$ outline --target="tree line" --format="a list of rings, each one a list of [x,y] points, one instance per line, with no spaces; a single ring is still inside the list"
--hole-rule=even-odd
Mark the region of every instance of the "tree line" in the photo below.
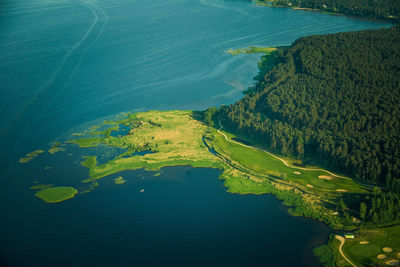
[[[400,56],[400,26],[385,29],[312,36],[298,39],[291,47],[280,53],[279,63],[264,75],[259,75],[258,84],[242,99],[231,105],[208,109],[203,116],[204,120],[211,125],[219,119],[225,127],[259,142],[274,152],[286,156],[290,156],[319,163],[324,166],[360,179],[384,185],[392,191],[400,193]]]
[[[339,13],[347,15],[363,17],[375,18],[394,21],[399,21],[400,9],[400,0],[373,0],[375,1],[367,0],[275,0],[271,1],[263,0],[265,2],[273,2],[273,6],[296,7],[305,8],[316,9],[329,12]]]

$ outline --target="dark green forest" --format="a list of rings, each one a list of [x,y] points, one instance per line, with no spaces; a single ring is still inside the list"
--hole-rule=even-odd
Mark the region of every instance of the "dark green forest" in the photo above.
[[[400,13],[400,0],[275,0],[271,1],[263,0],[266,2],[273,2],[273,5],[277,6],[292,7],[296,7],[316,9],[329,12],[339,13],[347,15],[363,17],[375,18],[387,20],[398,21]]]
[[[209,123],[220,120],[225,128],[254,140],[276,153],[301,159],[306,163],[317,163],[327,168],[356,178],[385,186],[393,192],[400,193],[400,29],[399,25],[386,29],[311,36],[298,39],[288,48],[280,51],[275,60],[275,68],[267,68],[266,74],[258,76],[259,80],[256,86],[247,92],[244,98],[231,105],[208,109],[204,114],[204,120]],[[366,217],[372,220],[375,215],[367,213]],[[373,203],[366,203],[369,211]],[[268,57],[262,59],[267,62]]]

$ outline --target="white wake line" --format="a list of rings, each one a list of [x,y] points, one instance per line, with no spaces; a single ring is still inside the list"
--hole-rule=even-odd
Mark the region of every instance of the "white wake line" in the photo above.
[[[96,42],[101,35],[104,30],[105,26],[106,25],[108,20],[108,16],[106,14],[102,9],[97,9],[100,14],[101,12],[104,17],[104,23],[99,31],[99,32],[96,37],[86,48],[80,57],[78,62],[75,67],[70,74],[68,78],[57,92],[56,96],[60,94],[70,80],[72,78],[79,68],[83,59],[87,52]],[[85,2],[84,2],[86,6],[92,10],[93,13],[95,11],[92,8],[97,6],[91,6]],[[90,34],[93,28],[91,26],[89,35]],[[86,33],[84,37],[86,41],[87,38]],[[97,22],[98,20],[98,14],[96,14],[97,18]],[[96,24],[92,24],[94,27],[97,23]],[[79,42],[81,43],[79,46],[83,43]],[[79,48],[79,47],[75,49],[75,50]]]
[[[86,40],[88,38],[99,21],[99,17],[98,13],[102,13],[107,20],[106,14],[102,10],[98,8],[96,13],[96,6],[93,6],[84,1],[79,1],[84,5],[93,13],[94,19],[92,23],[82,38],[66,53],[61,62],[59,66],[53,74],[50,79],[34,96],[16,115],[7,127],[1,132],[7,132],[13,125],[27,110],[32,103],[36,102],[39,97],[50,87],[62,70],[67,61],[73,54],[77,49],[79,49]],[[77,65],[71,73],[67,80],[60,89],[62,89],[76,71],[80,64],[84,56],[87,51],[95,42],[101,34],[103,30],[105,25],[104,24],[95,40],[93,41],[83,54],[80,59]]]
[[[237,8],[233,8],[227,7],[223,5],[220,5],[216,3],[212,3],[209,1],[204,0],[200,0],[200,3],[206,6],[218,8],[227,10],[236,12],[241,14],[245,14],[249,13]]]
[[[88,37],[98,22],[99,18],[98,14],[96,13],[94,8],[90,5],[83,1],[81,2],[89,9],[90,9],[95,18],[91,25],[83,37],[69,50],[63,58],[60,65],[50,79],[46,84],[41,91],[45,90],[45,89],[51,85],[62,69],[66,62],[71,56],[74,52],[76,50],[77,50]],[[37,95],[40,94],[39,92]]]

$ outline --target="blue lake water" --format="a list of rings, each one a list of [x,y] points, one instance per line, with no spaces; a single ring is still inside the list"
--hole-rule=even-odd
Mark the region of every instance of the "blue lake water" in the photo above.
[[[325,241],[329,231],[324,225],[309,220],[290,217],[278,201],[271,196],[240,196],[226,193],[221,181],[217,180],[219,171],[184,167],[166,168],[160,176],[142,171],[121,173],[127,181],[124,185],[114,185],[112,180],[120,174],[102,180],[100,186],[90,193],[56,205],[45,204],[35,197],[29,188],[35,180],[55,184],[74,184],[78,187],[81,180],[87,178],[87,170],[80,166],[81,155],[78,150],[61,152],[55,157],[44,155],[25,166],[18,164],[18,158],[38,148],[47,149],[49,144],[71,129],[88,122],[124,111],[158,109],[200,109],[232,103],[240,98],[242,90],[253,84],[252,77],[256,75],[260,54],[233,56],[224,52],[230,48],[289,45],[300,36],[384,27],[389,25],[374,22],[311,12],[258,6],[246,1],[198,0],[147,1],[143,0],[96,1],[44,0],[36,1],[17,0],[0,2],[0,129],[2,176],[0,182],[0,263],[73,265],[77,264],[164,265],[219,265],[223,264],[236,265],[312,266],[317,264],[311,256],[311,247]],[[52,166],[52,170],[44,171],[47,164]]]

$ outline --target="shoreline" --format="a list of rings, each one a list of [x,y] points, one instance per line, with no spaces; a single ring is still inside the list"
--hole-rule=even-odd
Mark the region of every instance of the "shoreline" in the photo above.
[[[255,5],[268,7],[277,8],[288,8],[294,10],[302,10],[312,12],[318,12],[324,14],[338,16],[344,16],[352,19],[365,21],[369,21],[381,23],[390,23],[392,26],[400,23],[400,18],[393,18],[389,17],[385,18],[369,17],[358,16],[349,14],[342,13],[324,10],[322,9],[316,9],[304,7],[292,6],[278,5],[274,5],[274,2],[268,3],[267,3],[263,1],[256,0]]]

